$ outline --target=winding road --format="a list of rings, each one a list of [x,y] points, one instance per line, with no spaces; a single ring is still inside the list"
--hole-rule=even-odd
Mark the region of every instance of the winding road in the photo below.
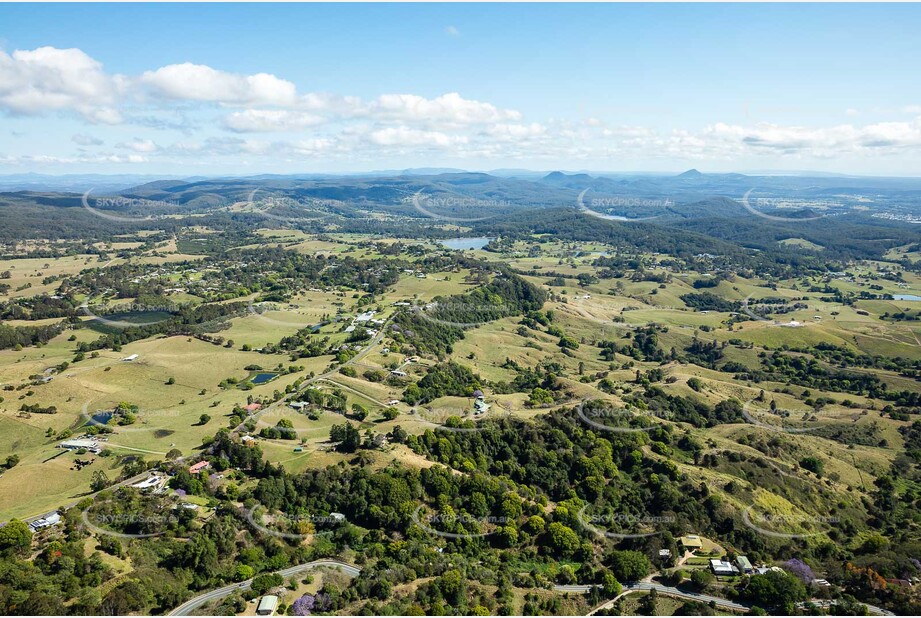
[[[188,616],[194,611],[213,601],[226,597],[236,591],[250,589],[253,579],[249,579],[242,582],[231,584],[200,595],[188,601],[171,611],[168,615],[173,616]],[[278,574],[286,578],[316,568],[326,567],[339,569],[352,578],[360,574],[360,568],[350,564],[334,560],[317,560],[277,571]]]

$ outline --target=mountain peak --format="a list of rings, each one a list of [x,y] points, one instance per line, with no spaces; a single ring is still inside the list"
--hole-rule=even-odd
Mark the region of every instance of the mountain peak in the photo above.
[[[699,178],[703,176],[701,172],[694,168],[686,171],[677,176],[679,178]]]

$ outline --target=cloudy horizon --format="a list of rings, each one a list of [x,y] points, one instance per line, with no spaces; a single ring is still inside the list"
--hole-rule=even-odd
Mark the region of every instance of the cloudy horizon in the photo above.
[[[95,19],[96,7],[0,6],[3,29],[0,45],[0,174],[41,173],[179,174],[342,173],[437,166],[481,171],[500,168],[679,172],[693,167],[705,172],[811,170],[845,175],[921,175],[921,88],[908,78],[921,44],[913,34],[921,20],[921,7],[716,5],[675,8],[652,6],[426,6],[407,11],[404,6],[105,6],[106,20]]]

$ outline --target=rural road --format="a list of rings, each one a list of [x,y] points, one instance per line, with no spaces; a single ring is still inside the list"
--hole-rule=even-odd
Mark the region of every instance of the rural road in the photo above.
[[[750,611],[750,606],[734,602],[721,598],[709,595],[680,590],[676,588],[650,582],[635,582],[622,585],[622,595],[609,601],[594,609],[589,616],[602,609],[610,609],[616,600],[628,593],[655,589],[662,594],[684,599],[692,600],[708,604],[712,602],[718,607],[735,611]],[[586,593],[594,586],[590,585],[570,585],[568,586],[554,586],[554,590],[563,592]],[[871,605],[864,603],[870,614],[885,616],[895,616],[893,612]],[[835,600],[825,600],[813,599],[809,602],[825,608],[838,604]],[[798,603],[798,607],[804,607],[807,603]]]
[[[633,592],[656,590],[661,594],[708,604],[712,603],[717,607],[733,611],[748,612],[752,607],[715,596],[686,591],[652,582],[634,582],[623,584],[621,595],[593,609],[588,615],[593,615],[601,609],[609,609],[620,597]],[[212,601],[226,597],[238,590],[250,589],[252,578],[243,582],[228,585],[203,594],[188,601],[172,611],[167,615],[176,616],[189,615],[193,611]],[[276,571],[285,578],[312,569],[322,567],[338,568],[352,578],[360,574],[361,568],[341,561],[333,560],[318,560]],[[586,594],[598,584],[591,585],[553,585],[554,592]],[[896,615],[887,610],[864,603],[871,614],[887,616]],[[811,603],[824,607],[836,604],[836,601],[815,600]]]
[[[194,611],[211,602],[226,597],[236,591],[249,589],[253,580],[249,579],[243,582],[231,584],[200,595],[190,600],[171,611],[168,615],[173,616],[188,616]],[[277,571],[278,574],[286,578],[316,568],[327,567],[340,569],[350,577],[354,577],[360,574],[360,568],[350,564],[333,560],[317,560]]]
[[[751,607],[714,596],[687,591],[651,582],[634,582],[621,585],[624,593],[631,592],[656,590],[662,594],[708,604],[712,602],[719,607],[735,611],[748,611]],[[561,586],[554,586],[554,590],[560,592],[567,592],[587,594],[595,585],[563,585]],[[595,609],[592,613],[613,604],[613,600]]]
[[[344,363],[332,370],[315,376],[304,381],[299,389],[291,393],[285,395],[277,401],[249,416],[247,420],[252,419],[258,421],[259,417],[272,410],[284,407],[287,401],[300,393],[308,386],[322,380],[327,380],[332,376],[336,375],[342,367],[351,366],[357,364],[378,344],[382,341],[386,334],[387,330],[386,328],[390,321],[392,315],[382,324],[378,333],[353,357]],[[245,422],[237,426],[233,431],[238,433],[243,429]]]

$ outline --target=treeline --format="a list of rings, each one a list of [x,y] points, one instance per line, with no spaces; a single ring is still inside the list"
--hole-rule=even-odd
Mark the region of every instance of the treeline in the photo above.
[[[38,326],[11,326],[0,323],[0,349],[6,349],[44,344],[60,334],[66,327],[66,323],[62,322],[54,325]]]
[[[431,309],[401,309],[393,318],[392,336],[399,343],[413,347],[420,353],[430,353],[442,357],[451,353],[453,343],[463,338],[465,329],[502,318],[539,310],[546,300],[546,292],[515,275],[505,272],[487,284],[465,294],[436,298]]]

